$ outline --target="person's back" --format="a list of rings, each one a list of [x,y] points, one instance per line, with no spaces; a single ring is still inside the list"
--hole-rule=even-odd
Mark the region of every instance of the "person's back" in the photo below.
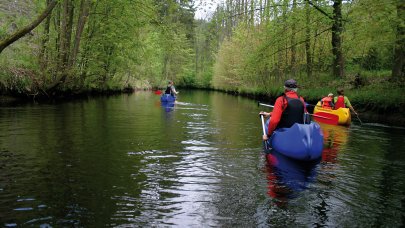
[[[267,140],[272,134],[276,129],[283,128],[287,128],[291,127],[294,123],[304,123],[304,115],[307,111],[306,110],[305,103],[304,99],[297,94],[297,90],[298,86],[295,80],[290,79],[286,81],[284,87],[285,91],[283,95],[278,97],[274,105],[273,112],[269,113],[265,112],[260,112],[260,114],[269,117],[271,116],[268,126],[267,135],[263,135],[263,140]]]
[[[287,92],[282,96],[281,95],[280,99],[284,99],[282,102],[285,107],[283,111],[281,116],[280,121],[277,125],[276,129],[283,128],[288,128],[292,126],[292,125],[296,123],[300,123],[300,124],[304,123],[304,119],[305,107],[303,98],[298,96],[298,94],[289,92]]]
[[[178,93],[175,89],[174,84],[173,86],[173,81],[169,81],[168,85],[165,91],[165,94],[169,94],[173,96],[174,96]]]
[[[346,108],[345,100],[348,98],[342,95],[340,95],[334,98],[335,102],[335,109],[344,108]]]
[[[165,94],[169,94],[172,95],[172,90],[171,85],[168,85],[165,91]]]
[[[357,115],[357,113],[352,106],[349,100],[344,94],[344,90],[343,89],[339,89],[337,90],[338,96],[336,97],[334,97],[334,101],[335,105],[334,104],[334,109],[344,108],[348,108],[353,111],[353,113]]]

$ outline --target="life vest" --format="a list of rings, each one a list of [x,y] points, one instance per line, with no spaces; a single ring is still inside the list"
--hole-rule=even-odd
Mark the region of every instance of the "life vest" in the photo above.
[[[300,97],[298,98],[291,98],[284,95],[284,99],[288,100],[287,101],[287,106],[284,110],[281,117],[280,121],[276,128],[276,129],[283,128],[287,128],[291,127],[294,123],[298,123],[303,124],[304,122],[304,113],[305,107]]]
[[[165,89],[165,94],[168,94],[173,95],[172,92],[172,86],[167,86],[166,91]]]
[[[329,97],[324,97],[321,101],[323,102],[321,102],[322,104],[322,108],[328,109],[332,109],[333,105],[332,98],[328,96]]]
[[[335,104],[335,109],[344,108],[346,108],[344,100],[344,96],[340,95],[340,97],[339,95]]]

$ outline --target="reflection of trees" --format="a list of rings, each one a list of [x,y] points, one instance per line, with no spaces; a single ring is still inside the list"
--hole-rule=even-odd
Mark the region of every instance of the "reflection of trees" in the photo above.
[[[403,164],[404,160],[397,160],[403,156],[404,148],[402,135],[404,133],[399,129],[388,129],[387,127],[388,134],[392,135],[386,143],[385,151],[382,156],[381,178],[377,186],[379,191],[377,201],[378,209],[379,213],[376,213],[376,217],[372,226],[373,227],[383,227],[388,225],[386,224],[391,224],[390,226],[402,225],[403,227],[405,220],[404,208],[405,202],[405,184],[403,177],[404,166]],[[401,197],[402,201],[398,202]],[[401,214],[401,216],[394,216],[397,215]]]
[[[334,164],[338,162],[338,153],[344,149],[348,141],[349,129],[344,126],[324,124],[325,123],[319,123],[323,132],[324,136],[324,149],[322,153],[321,174],[318,179],[319,182],[326,182],[322,184],[330,185],[331,180],[335,179],[335,172],[328,172],[336,168]],[[319,203],[313,206],[314,212],[313,214],[316,218],[316,222],[314,222],[315,227],[320,227],[327,226],[329,219],[328,213],[331,209],[331,205],[328,204],[330,192],[328,191],[321,191],[317,194],[319,201]]]

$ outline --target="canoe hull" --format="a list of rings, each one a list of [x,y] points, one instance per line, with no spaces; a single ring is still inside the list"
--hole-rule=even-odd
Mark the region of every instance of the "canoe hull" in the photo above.
[[[323,133],[321,129],[319,124],[315,122],[311,122],[310,124],[301,124],[295,123],[291,128],[285,128],[277,129],[269,140],[271,147],[278,152],[290,158],[307,161],[319,159],[321,157],[323,148]]]
[[[332,114],[338,116],[338,125],[350,125],[351,123],[351,116],[349,108],[340,108],[336,110],[322,108],[320,102],[318,102],[314,109],[313,113],[322,115],[322,113]]]
[[[161,102],[167,102],[165,103],[170,102],[174,102],[176,101],[176,97],[169,94],[163,94],[160,99],[161,99]]]

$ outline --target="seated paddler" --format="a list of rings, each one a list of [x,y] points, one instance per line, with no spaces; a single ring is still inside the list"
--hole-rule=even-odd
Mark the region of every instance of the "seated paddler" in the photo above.
[[[168,81],[168,83],[167,87],[165,91],[165,94],[169,94],[173,96],[177,95],[178,93],[179,92],[175,90],[177,89],[175,89],[173,81],[169,80],[171,81]]]
[[[276,99],[273,110],[271,113],[261,111],[259,114],[270,118],[269,122],[268,120],[267,133],[263,137],[264,141],[268,140],[276,129],[283,128],[287,128],[291,127],[295,123],[299,123],[303,124],[307,113],[305,102],[303,98],[297,94],[298,88],[297,82],[293,79],[290,79],[284,82],[284,93]]]

